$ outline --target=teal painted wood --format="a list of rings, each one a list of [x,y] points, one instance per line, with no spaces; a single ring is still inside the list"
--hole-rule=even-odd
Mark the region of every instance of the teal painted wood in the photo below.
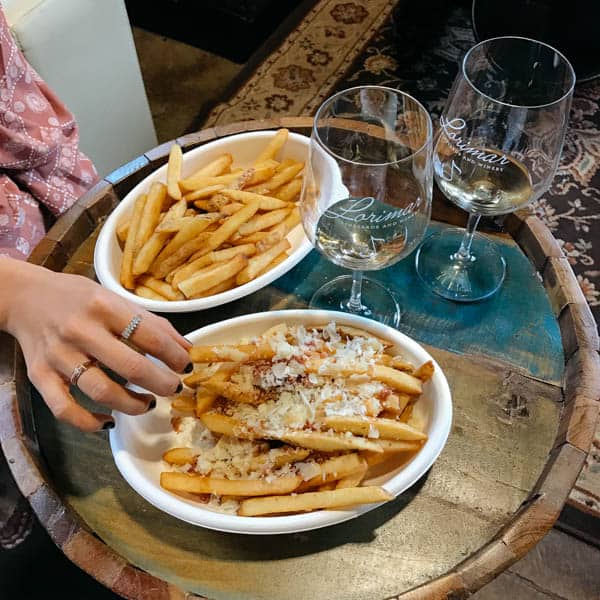
[[[559,384],[563,376],[564,362],[560,331],[541,281],[531,263],[513,240],[495,237],[507,263],[507,277],[501,290],[490,299],[481,302],[465,304],[448,301],[429,292],[420,281],[414,267],[414,254],[385,270],[369,272],[367,276],[381,282],[395,292],[403,310],[400,330],[418,341],[453,352],[485,355],[511,363],[528,371],[531,375],[546,381]],[[295,294],[308,301],[313,291],[332,278],[348,271],[329,262],[313,250],[299,265],[271,285],[286,293]],[[431,223],[430,233],[447,225]]]
[[[513,240],[496,237],[507,263],[507,278],[499,293],[485,301],[469,304],[454,303],[433,295],[421,284],[414,267],[414,253],[395,265],[381,271],[369,272],[368,276],[382,282],[396,293],[403,310],[400,330],[420,342],[449,351],[474,355],[481,354],[516,366],[535,377],[551,383],[561,384],[563,372],[563,353],[559,328],[543,286],[531,263]],[[329,262],[314,250],[293,269],[270,285],[247,297],[210,310],[184,314],[165,314],[183,334],[208,324],[244,314],[278,309],[305,308],[313,292],[320,286],[335,276],[349,272]],[[447,225],[433,223],[430,228],[432,232]]]

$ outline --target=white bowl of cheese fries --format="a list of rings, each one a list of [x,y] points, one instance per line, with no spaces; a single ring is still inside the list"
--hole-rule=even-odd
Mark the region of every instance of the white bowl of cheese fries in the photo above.
[[[102,285],[149,310],[159,312],[186,312],[205,309],[235,300],[266,286],[296,265],[312,248],[302,229],[297,205],[302,185],[302,171],[308,154],[309,138],[281,129],[234,135],[208,143],[183,154],[179,145],[173,145],[167,162],[133,188],[109,216],[100,233],[95,247],[94,264],[97,276]],[[323,177],[321,193],[330,193],[332,185],[339,185],[339,177],[333,172]]]
[[[352,519],[398,496],[426,473],[444,447],[453,420],[450,390],[443,372],[423,347],[398,331],[374,321],[338,312],[310,310],[285,310],[246,315],[204,327],[187,335],[194,345],[190,353],[195,370],[184,378],[185,387],[180,396],[160,400],[154,411],[138,417],[115,413],[116,428],[110,432],[110,442],[116,465],[133,489],[159,509],[192,524],[221,531],[251,534],[283,534],[315,529]]]

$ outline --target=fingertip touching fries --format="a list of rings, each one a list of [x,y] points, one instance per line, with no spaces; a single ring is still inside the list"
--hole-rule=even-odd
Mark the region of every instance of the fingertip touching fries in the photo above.
[[[172,398],[173,425],[179,444],[163,454],[164,468],[160,481],[162,488],[178,494],[189,494],[215,509],[244,516],[282,515],[324,509],[342,509],[356,505],[388,501],[393,498],[383,487],[368,485],[369,469],[392,457],[408,458],[420,451],[427,439],[422,417],[415,419],[413,410],[420,400],[426,382],[435,374],[432,361],[416,367],[392,351],[389,343],[358,328],[339,326],[332,322],[314,327],[280,323],[256,337],[233,344],[194,345],[189,351],[195,370],[184,378],[185,387],[181,395]]]
[[[288,130],[279,129],[246,169],[237,167],[233,154],[224,153],[203,165],[188,177],[182,178],[184,158],[180,145],[173,144],[169,154],[165,182],[154,181],[146,193],[137,197],[132,211],[117,227],[116,235],[123,252],[120,269],[120,283],[138,296],[163,301],[186,300],[220,293],[247,283],[269,271],[286,259],[291,246],[285,237],[300,223],[297,201],[302,187],[303,162],[290,159],[278,160],[288,138]],[[238,245],[238,250],[229,255],[224,251]]]

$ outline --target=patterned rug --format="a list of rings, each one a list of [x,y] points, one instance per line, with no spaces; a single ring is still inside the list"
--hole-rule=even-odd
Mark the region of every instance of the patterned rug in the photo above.
[[[468,5],[431,1],[422,3],[425,8],[407,14],[406,3],[383,0],[320,0],[285,41],[260,64],[230,98],[216,105],[205,119],[204,126],[280,116],[312,115],[326,97],[338,90],[362,84],[377,84],[403,89],[425,103],[436,123],[441,112],[463,55],[475,42]],[[600,79],[577,85],[560,168],[549,191],[531,207],[553,233],[571,264],[598,324],[600,317]],[[596,446],[571,496],[571,502],[600,517],[600,427],[596,437]]]

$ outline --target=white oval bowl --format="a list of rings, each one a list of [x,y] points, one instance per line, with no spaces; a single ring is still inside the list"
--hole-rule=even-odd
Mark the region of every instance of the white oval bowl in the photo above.
[[[362,505],[348,510],[323,510],[286,516],[262,517],[245,517],[217,512],[202,504],[167,491],[159,486],[160,472],[166,468],[161,458],[165,451],[177,446],[177,434],[173,432],[171,424],[170,402],[161,398],[154,410],[142,416],[132,416],[114,412],[116,427],[110,431],[110,445],[117,468],[135,491],[160,510],[189,523],[219,531],[248,534],[279,534],[300,532],[320,528],[352,519],[379,506],[379,504]],[[416,482],[431,467],[445,445],[452,423],[452,402],[448,383],[440,367],[423,347],[407,336],[385,325],[363,318],[339,312],[311,310],[283,310],[242,316],[204,327],[186,335],[189,340],[196,344],[237,343],[240,339],[259,335],[276,323],[315,325],[333,321],[339,324],[359,327],[392,342],[395,350],[417,365],[433,359],[435,372],[431,380],[425,383],[423,393],[416,406],[424,420],[428,439],[420,451],[403,464],[368,479],[365,484],[381,485],[396,497]]]
[[[166,182],[166,163],[145,178],[130,191],[108,217],[99,234],[94,253],[94,266],[99,282],[105,287],[150,311],[159,312],[188,312],[202,310],[233,301],[259,290],[284,274],[301,261],[313,247],[306,237],[302,225],[296,226],[287,236],[291,246],[288,258],[266,273],[245,284],[230,290],[204,298],[176,301],[161,301],[143,298],[124,288],[120,283],[119,276],[122,252],[117,239],[116,229],[121,220],[131,213],[137,196],[148,191],[152,183],[156,181]],[[244,168],[250,166],[258,154],[274,135],[274,131],[260,131],[234,135],[211,142],[189,151],[183,155],[182,177],[189,176],[202,166],[226,152],[232,153],[234,159],[233,166]],[[310,138],[291,131],[281,154],[282,159],[289,158],[303,162],[307,161]],[[330,186],[337,185],[332,181],[340,176],[335,174],[331,177],[325,177],[322,182],[321,193],[331,195]]]

